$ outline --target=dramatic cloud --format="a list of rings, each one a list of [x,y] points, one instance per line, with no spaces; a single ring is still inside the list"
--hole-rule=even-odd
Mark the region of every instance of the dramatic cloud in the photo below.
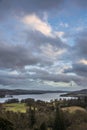
[[[33,69],[28,70],[23,73],[20,73],[20,70],[19,73],[15,73],[15,74],[11,72],[8,72],[8,74],[3,74],[5,75],[1,74],[4,76],[0,78],[0,84],[5,85],[10,85],[10,87],[13,83],[13,85],[16,84],[16,86],[19,82],[21,85],[21,81],[22,83],[26,81],[27,81],[31,80],[30,79],[34,81],[36,80],[43,81],[43,82],[48,81],[48,83],[52,81],[55,83],[55,82],[58,83],[56,82],[61,82],[70,83],[72,81],[76,82],[78,84],[81,79],[81,77],[79,76],[70,75],[62,74],[56,74],[50,73],[46,70],[37,69],[33,68]]]
[[[72,67],[68,68],[63,71],[66,73],[74,73],[80,76],[86,77],[87,75],[87,39],[86,35],[87,37],[87,32],[85,31],[80,32],[82,33],[78,33],[78,34],[75,41],[75,45],[72,47],[71,48],[72,54],[71,52],[72,56],[71,55],[72,59]]]
[[[38,89],[36,88],[43,89],[41,88],[48,89],[50,85],[51,87],[50,89],[54,87],[61,88],[66,86],[74,88],[76,87],[80,89],[82,87],[86,88],[87,80],[87,30],[86,32],[87,26],[87,1],[85,0],[44,0],[46,1],[40,0],[1,0],[0,3],[0,86],[14,88],[18,88],[26,86],[26,88],[31,89],[29,88]]]
[[[0,43],[0,67],[6,68],[4,67],[9,68],[20,67],[20,68],[24,66],[24,65],[33,64],[37,64],[39,60],[39,58],[38,58],[32,54],[32,52],[30,50],[23,46],[15,45],[8,44],[2,43]]]

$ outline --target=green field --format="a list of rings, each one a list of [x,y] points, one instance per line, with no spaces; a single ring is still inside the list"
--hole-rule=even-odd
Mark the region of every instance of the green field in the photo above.
[[[26,103],[12,103],[10,104],[4,104],[4,107],[6,111],[7,111],[20,112],[25,113],[27,108],[25,104]]]

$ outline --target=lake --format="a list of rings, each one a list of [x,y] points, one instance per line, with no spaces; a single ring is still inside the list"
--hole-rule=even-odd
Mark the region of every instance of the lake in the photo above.
[[[19,101],[23,100],[21,99],[32,98],[36,100],[48,101],[49,102],[51,100],[59,99],[58,100],[61,98],[62,99],[70,99],[74,97],[60,97],[61,94],[66,94],[64,93],[47,93],[45,94],[35,94],[21,95],[13,95],[13,97],[11,98],[10,97],[0,98],[0,103],[2,103],[9,99],[16,98],[20,100]]]

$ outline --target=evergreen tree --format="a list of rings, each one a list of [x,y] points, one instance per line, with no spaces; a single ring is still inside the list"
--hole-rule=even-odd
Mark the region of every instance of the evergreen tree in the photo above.
[[[47,130],[47,127],[45,122],[43,122],[40,127],[40,130]]]
[[[65,127],[64,119],[63,118],[63,114],[58,107],[56,109],[54,123],[53,130],[66,130]]]
[[[33,110],[30,106],[29,113],[29,124],[30,128],[34,128],[33,127],[36,122],[35,111],[35,107]]]

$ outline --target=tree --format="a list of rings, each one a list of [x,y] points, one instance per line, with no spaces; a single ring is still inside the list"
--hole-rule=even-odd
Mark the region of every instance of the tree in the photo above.
[[[59,107],[56,107],[55,117],[54,121],[53,130],[66,130],[65,127],[64,119],[63,118],[63,114],[60,110]]]
[[[33,127],[36,122],[35,111],[35,107],[33,110],[30,106],[29,110],[28,115],[29,113],[28,117],[29,115],[29,127],[32,128],[33,128]]]
[[[47,127],[45,122],[43,122],[40,127],[40,130],[47,130]]]
[[[6,119],[0,118],[0,130],[13,130],[13,124],[9,121]]]

